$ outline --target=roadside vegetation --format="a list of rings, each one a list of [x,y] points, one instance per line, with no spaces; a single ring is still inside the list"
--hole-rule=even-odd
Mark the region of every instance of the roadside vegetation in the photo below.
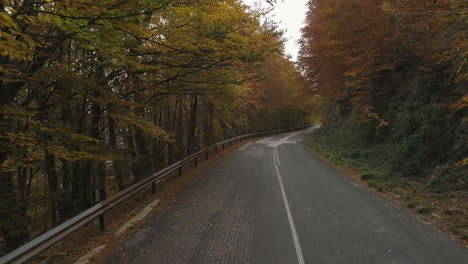
[[[468,69],[467,58],[468,52],[467,1],[449,0],[429,1],[425,0],[409,1],[340,0],[330,1],[316,0],[310,2],[306,26],[303,30],[302,48],[300,62],[307,81],[321,97],[322,128],[309,137],[309,143],[316,151],[335,163],[358,170],[361,178],[380,191],[397,192],[408,206],[423,214],[435,213],[460,238],[468,240],[468,112]]]
[[[308,123],[308,105],[304,79],[284,54],[282,33],[273,22],[262,18],[264,10],[250,10],[238,0],[216,1],[152,0],[85,0],[59,1],[1,0],[0,5],[0,254],[8,252],[120,190],[141,179],[153,171],[168,165],[203,147],[233,136],[250,132],[299,127]]]

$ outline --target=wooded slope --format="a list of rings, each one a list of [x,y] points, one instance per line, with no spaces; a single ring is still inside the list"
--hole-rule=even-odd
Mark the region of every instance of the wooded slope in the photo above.
[[[346,150],[349,157],[369,163],[386,177],[402,178],[425,181],[427,191],[440,192],[466,192],[468,188],[468,121],[467,116],[468,96],[467,81],[468,75],[467,2],[458,0],[414,0],[315,0],[310,2],[306,24],[304,28],[300,61],[303,71],[314,90],[321,95],[324,105],[323,130],[319,133],[330,146]]]

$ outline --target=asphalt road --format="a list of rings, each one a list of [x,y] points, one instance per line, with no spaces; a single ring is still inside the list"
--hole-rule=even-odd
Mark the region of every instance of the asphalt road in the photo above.
[[[448,237],[386,199],[355,184],[348,178],[310,152],[304,142],[308,130],[265,138],[244,146],[214,167],[209,169],[192,183],[174,205],[161,215],[149,218],[143,228],[124,242],[124,251],[113,254],[106,260],[110,263],[204,263],[279,263],[283,264],[294,263],[414,263],[429,264],[468,263],[468,250]]]

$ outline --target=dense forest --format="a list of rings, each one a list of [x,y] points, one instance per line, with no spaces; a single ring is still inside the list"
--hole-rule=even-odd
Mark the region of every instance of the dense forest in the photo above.
[[[426,191],[437,193],[454,192],[465,193],[466,202],[468,187],[468,121],[467,117],[468,95],[467,83],[468,75],[468,33],[467,26],[468,4],[464,0],[313,0],[309,1],[306,25],[303,29],[300,60],[301,68],[311,88],[320,95],[323,101],[323,127],[314,137],[315,144],[329,149],[332,155],[340,155],[367,166],[376,176],[422,182]]]
[[[236,135],[252,132],[304,126],[308,121],[306,82],[294,65],[284,54],[282,33],[274,23],[264,18],[263,10],[251,10],[237,0],[215,1],[155,0],[46,0],[1,0],[0,5],[0,148],[0,252],[9,251],[147,175],[203,147]]]
[[[467,27],[468,3],[463,0],[310,0],[302,35],[300,56],[297,64],[284,54],[284,37],[277,25],[266,17],[267,10],[249,8],[239,0],[101,0],[0,0],[0,256],[150,174],[204,147],[233,136],[252,132],[301,127],[320,119],[323,127],[313,135],[315,146],[365,165],[369,177],[398,178],[403,182],[418,181],[424,185],[425,191],[442,194],[458,192],[468,201],[468,94]]]

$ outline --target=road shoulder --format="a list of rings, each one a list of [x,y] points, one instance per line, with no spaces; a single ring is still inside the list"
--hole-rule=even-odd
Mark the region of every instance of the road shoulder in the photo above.
[[[56,246],[48,250],[33,262],[42,264],[53,263],[61,264],[70,263],[104,263],[105,259],[111,254],[122,249],[122,243],[128,239],[137,232],[144,226],[147,219],[155,215],[160,214],[171,208],[178,198],[197,177],[203,174],[206,169],[214,167],[221,161],[251,141],[247,141],[242,143],[230,146],[215,156],[211,156],[208,160],[199,162],[198,167],[187,167],[182,175],[172,177],[157,187],[156,195],[152,195],[150,190],[144,191],[139,194],[133,199],[126,202],[106,215],[106,230],[103,232],[99,232],[99,226],[97,221],[94,222],[82,228],[67,239]]]
[[[313,136],[313,133],[309,133],[305,143],[310,151],[322,160],[337,169],[344,175],[352,179],[354,183],[394,202],[405,210],[410,212],[424,222],[430,224],[437,229],[447,234],[454,240],[462,244],[468,248],[468,238],[466,234],[468,227],[468,218],[466,208],[466,204],[456,198],[430,194],[422,192],[420,184],[413,182],[410,184],[404,184],[393,182],[379,182],[378,179],[370,179],[366,177],[366,173],[362,170],[345,165],[343,162],[339,162],[337,158],[331,157],[322,149],[327,147],[321,145],[322,152],[310,142],[309,137]]]

